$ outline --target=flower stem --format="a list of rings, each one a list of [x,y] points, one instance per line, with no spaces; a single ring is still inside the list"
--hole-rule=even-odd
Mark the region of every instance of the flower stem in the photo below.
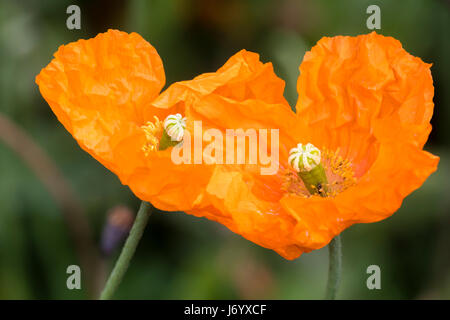
[[[119,257],[100,296],[101,301],[110,299],[116,290],[128,268],[130,262],[135,252],[137,246],[142,236],[151,213],[149,209],[151,205],[147,202],[143,201],[142,202],[131,230]]]
[[[329,243],[329,269],[328,280],[325,299],[332,300],[336,299],[337,292],[339,287],[342,268],[342,248],[340,235],[338,235]]]

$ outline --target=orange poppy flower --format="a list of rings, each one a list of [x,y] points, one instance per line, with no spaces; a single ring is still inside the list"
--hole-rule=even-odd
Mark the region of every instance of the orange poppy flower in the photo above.
[[[374,33],[353,37],[340,36],[322,39],[304,56],[297,85],[299,96],[296,113],[290,111],[282,96],[263,99],[243,89],[240,98],[229,99],[225,91],[219,96],[184,100],[182,104],[199,118],[213,119],[217,127],[240,128],[279,128],[279,171],[274,175],[261,175],[255,166],[217,165],[207,186],[205,195],[214,206],[207,211],[195,209],[187,212],[218,221],[237,233],[261,246],[272,249],[287,259],[293,259],[304,253],[325,246],[337,235],[352,224],[375,222],[389,217],[400,207],[403,199],[418,187],[436,170],[439,158],[422,149],[431,130],[430,120],[433,112],[433,85],[429,65],[407,53],[397,40]],[[176,85],[164,94],[183,94]]]
[[[41,93],[59,120],[77,141],[80,146],[111,171],[141,199],[150,202],[159,209],[170,211],[199,210],[214,210],[205,194],[205,188],[214,172],[214,166],[203,164],[175,164],[171,159],[172,143],[166,134],[178,141],[182,138],[185,126],[190,127],[195,118],[189,109],[178,103],[180,96],[177,89],[186,91],[188,82],[191,94],[185,94],[182,98],[195,100],[197,96],[212,96],[220,94],[229,98],[239,100],[241,96],[250,93],[270,102],[283,96],[284,84],[274,73],[271,64],[262,64],[257,55],[243,50],[234,56],[216,72],[202,75],[191,81],[175,83],[170,93],[159,95],[166,81],[162,62],[156,50],[138,34],[111,30],[88,40],[81,40],[60,47],[49,65],[44,68],[36,78]],[[212,118],[218,117],[212,104],[209,108]],[[267,86],[261,88],[261,78]],[[208,119],[204,117],[204,123],[208,126]]]

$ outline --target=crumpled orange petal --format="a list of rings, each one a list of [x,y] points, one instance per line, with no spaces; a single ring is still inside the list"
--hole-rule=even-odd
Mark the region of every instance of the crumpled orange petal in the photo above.
[[[142,199],[151,202],[160,209],[169,210],[181,210],[192,207],[202,191],[201,185],[208,181],[208,172],[185,166],[174,166],[170,159],[170,149],[147,157],[142,149],[146,142],[145,134],[141,127],[148,121],[153,121],[156,115],[162,120],[170,113],[175,113],[180,110],[169,110],[152,107],[152,102],[158,97],[165,82],[165,76],[162,61],[155,49],[137,33],[130,34],[115,30],[109,30],[91,39],[79,41],[61,46],[48,66],[35,78],[42,95],[49,104],[60,121],[78,142],[81,147],[118,176],[122,183],[128,185],[135,194]],[[196,175],[196,180],[191,179]]]
[[[262,64],[259,59],[259,55],[245,50],[241,50],[227,61],[217,72],[201,74],[192,80],[176,82],[163,92],[153,104],[155,107],[166,108],[178,105],[187,106],[186,114],[195,113],[195,120],[207,120],[211,125],[215,125],[219,128],[230,128],[239,126],[240,120],[235,115],[228,117],[227,112],[224,108],[222,102],[244,102],[250,100],[262,101],[273,104],[281,104],[288,108],[288,104],[283,95],[284,87],[284,81],[276,76],[271,63]],[[235,112],[240,111],[235,108]]]
[[[170,113],[181,112],[187,119],[187,130],[193,134],[193,121],[202,121],[202,129],[214,128],[221,131],[225,136],[225,129],[239,127],[240,121],[238,117],[227,117],[227,110],[220,109],[222,105],[218,101],[240,102],[244,103],[249,100],[277,102],[289,108],[287,103],[282,94],[284,89],[284,81],[276,76],[271,65],[260,62],[257,54],[243,50],[233,56],[217,71],[200,75],[192,80],[177,82],[173,84],[152,102],[152,107],[162,110],[174,110]],[[211,177],[219,170],[212,165],[208,164],[173,164],[170,158],[170,149],[148,157],[154,171],[142,169],[130,179],[130,186],[136,195],[142,199],[151,199],[154,205],[167,211],[184,211],[200,216],[213,217],[220,214],[212,204],[213,199],[209,197],[206,188]],[[179,189],[171,188],[169,193],[161,190],[161,186],[171,185],[182,185]],[[191,154],[192,158],[197,146],[192,145]],[[181,182],[179,176],[184,177]],[[171,178],[165,178],[169,174]],[[203,150],[207,143],[202,146]]]
[[[156,50],[138,34],[109,30],[91,39],[79,41],[60,47],[54,58],[36,78],[41,93],[65,128],[73,135],[81,147],[118,176],[140,199],[148,201],[160,209],[170,211],[182,211],[192,209],[217,212],[205,195],[206,189],[210,176],[214,174],[214,166],[201,164],[174,164],[171,158],[171,149],[145,154],[142,149],[147,140],[141,127],[156,116],[162,120],[169,114],[181,113],[188,118],[190,123],[201,119],[206,127],[211,127],[218,116],[215,103],[204,106],[200,114],[184,106],[183,99],[210,98],[245,100],[251,98],[270,101],[277,99],[287,105],[282,95],[285,83],[274,75],[272,65],[260,63],[258,55],[244,50],[235,55],[218,71],[202,75],[193,80],[176,83],[160,95],[165,79],[162,62]]]
[[[301,66],[298,84],[299,98],[297,105],[296,125],[292,125],[292,114],[271,113],[266,120],[251,117],[251,111],[244,117],[237,111],[243,123],[258,122],[258,127],[273,126],[272,119],[284,118],[289,127],[280,123],[280,144],[291,144],[280,148],[280,169],[287,164],[287,151],[298,143],[312,143],[321,149],[338,150],[340,155],[351,161],[358,183],[333,197],[322,198],[318,196],[304,197],[282,191],[283,174],[281,170],[272,178],[261,176],[257,171],[227,170],[233,173],[233,178],[226,183],[226,191],[220,189],[220,180],[210,182],[210,194],[218,194],[215,204],[226,219],[216,218],[236,232],[259,245],[274,250],[287,259],[293,259],[306,252],[323,247],[335,236],[354,223],[379,221],[393,214],[399,207],[406,196],[421,186],[428,176],[436,170],[439,158],[422,150],[431,129],[429,122],[433,112],[433,86],[429,65],[407,53],[395,39],[373,33],[356,37],[342,37],[324,38],[306,54]],[[229,112],[234,112],[234,108],[228,108]]]
[[[228,60],[226,64],[215,73],[203,74],[190,81],[177,82],[168,88],[153,104],[158,107],[180,107],[185,110],[188,118],[187,128],[192,132],[192,120],[201,120],[204,129],[211,128],[221,130],[224,134],[227,129],[272,129],[288,128],[295,125],[295,116],[283,95],[284,87],[284,81],[276,76],[270,63],[260,63],[258,54],[242,50]],[[194,208],[185,212],[200,217],[205,217],[223,224],[235,232],[244,235],[245,231],[237,221],[252,221],[251,210],[247,214],[239,210],[229,211],[224,207],[223,202],[238,203],[239,201],[231,190],[242,177],[227,165],[215,165],[213,174],[206,188],[203,198],[204,203],[208,202],[210,205],[203,208]],[[241,169],[247,171],[260,170],[251,165],[243,165]],[[278,176],[265,176],[267,180],[278,179]],[[245,198],[247,204],[251,203],[250,198]],[[288,143],[280,143],[281,148]],[[234,154],[238,153],[236,144]],[[284,153],[289,153],[285,148]],[[241,196],[240,192],[235,192]],[[276,190],[267,190],[271,192]]]
[[[306,252],[323,247],[336,235],[354,223],[379,221],[389,216],[399,208],[403,199],[422,184],[436,168],[439,158],[422,150],[431,129],[429,122],[433,112],[433,84],[428,64],[408,54],[395,39],[373,34],[351,37],[323,38],[304,58],[298,83],[299,98],[296,115],[292,112],[283,96],[284,82],[275,75],[271,64],[262,64],[256,54],[244,50],[234,55],[219,71],[201,75],[192,80],[175,83],[160,95],[165,80],[162,63],[155,49],[138,35],[110,30],[93,39],[83,40],[60,47],[53,60],[36,78],[41,92],[61,122],[83,148],[119,177],[139,198],[151,202],[160,209],[174,211],[181,210],[222,223],[233,231],[260,245],[274,250],[287,259],[293,259]],[[260,175],[261,162],[254,165],[238,165],[174,164],[171,159],[171,148],[145,155],[142,149],[147,140],[141,126],[157,115],[161,119],[178,112],[187,117],[188,130],[192,130],[194,121],[202,120],[204,128],[216,128],[223,133],[228,129],[279,129],[280,145],[277,175]],[[352,163],[358,183],[333,197],[302,197],[282,190],[289,149],[299,142],[312,144],[337,152]]]
[[[300,68],[300,75],[297,86],[299,97],[296,109],[300,118],[318,131],[323,129],[326,134],[340,132],[347,128],[369,131],[374,123],[382,119],[389,119],[396,122],[396,126],[412,129],[409,141],[421,147],[425,144],[431,129],[430,121],[433,111],[433,99],[434,89],[429,65],[406,52],[399,41],[391,37],[385,37],[372,32],[371,34],[354,37],[339,36],[331,38],[322,38],[312,50],[306,53]]]
[[[298,82],[299,99],[297,105],[298,120],[306,123],[308,134],[298,132],[297,135],[307,136],[313,143],[332,149],[340,148],[344,156],[353,162],[359,181],[356,187],[346,190],[336,198],[338,210],[342,207],[355,208],[350,216],[343,220],[352,218],[356,222],[372,222],[388,217],[399,208],[404,197],[420,186],[431,173],[435,171],[439,158],[422,150],[431,130],[430,120],[433,113],[433,83],[430,70],[430,65],[406,52],[402,47],[400,42],[390,37],[385,37],[374,33],[355,37],[345,37],[323,38],[305,57],[300,69],[301,75]]]
[[[60,46],[53,59],[36,78],[41,93],[65,128],[72,134],[80,146],[105,166],[119,176],[124,183],[136,167],[143,165],[143,158],[140,151],[144,138],[140,125],[144,123],[143,112],[159,94],[166,81],[162,62],[156,50],[137,33],[128,34],[114,29],[88,40],[83,40]]]

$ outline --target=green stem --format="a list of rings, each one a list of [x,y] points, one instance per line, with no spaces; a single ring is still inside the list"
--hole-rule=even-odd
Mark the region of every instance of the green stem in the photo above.
[[[337,292],[339,287],[342,268],[342,247],[341,242],[340,235],[338,235],[329,243],[329,269],[328,280],[325,299],[332,300],[336,299]]]
[[[142,201],[142,202],[131,230],[119,257],[100,296],[100,300],[105,300],[110,299],[116,290],[128,268],[130,262],[135,252],[137,246],[142,236],[151,213],[149,211],[150,205],[148,202]]]

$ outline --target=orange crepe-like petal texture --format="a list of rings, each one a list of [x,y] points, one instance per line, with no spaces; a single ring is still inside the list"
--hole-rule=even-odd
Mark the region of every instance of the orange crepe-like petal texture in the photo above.
[[[359,181],[357,186],[349,189],[336,197],[338,209],[348,207],[352,213],[344,219],[353,219],[357,222],[372,222],[388,217],[399,208],[403,198],[421,185],[430,174],[436,170],[438,158],[422,150],[431,129],[430,120],[433,113],[433,83],[430,70],[430,65],[406,52],[398,40],[373,33],[356,37],[343,37],[323,38],[305,57],[300,69],[301,74],[298,81],[299,99],[297,105],[297,111],[300,121],[306,122],[308,133],[297,131],[296,136],[307,136],[313,144],[333,150],[340,149],[345,157],[352,161]]]
[[[306,252],[323,247],[335,236],[354,223],[379,221],[393,214],[400,206],[405,197],[420,186],[437,167],[439,159],[422,149],[431,129],[429,122],[433,112],[433,84],[428,64],[408,54],[396,40],[373,33],[356,37],[323,38],[304,58],[298,83],[299,97],[295,124],[290,129],[280,123],[280,118],[284,118],[286,124],[292,124],[292,115],[283,112],[276,114],[271,113],[266,120],[251,116],[252,111],[244,113],[228,107],[229,117],[238,116],[243,124],[258,121],[258,127],[274,127],[274,119],[280,130],[280,169],[287,164],[287,151],[298,143],[312,143],[318,147],[335,151],[339,148],[339,154],[352,161],[358,183],[334,197],[323,198],[318,196],[305,197],[282,192],[283,171],[279,170],[277,176],[271,178],[259,175],[257,170],[247,171],[228,169],[229,180],[219,176],[210,181],[208,193],[217,195],[215,203],[221,214],[216,219],[244,237],[264,247],[274,250],[287,259],[293,259]],[[255,105],[253,111],[256,115],[261,112]],[[259,107],[266,108],[261,102]],[[291,145],[281,146],[284,142]]]
[[[170,110],[152,107],[152,103],[158,96],[165,82],[165,76],[162,62],[156,50],[138,34],[110,30],[91,39],[79,41],[60,47],[51,63],[35,78],[41,93],[60,121],[78,142],[81,147],[118,176],[122,183],[128,185],[137,196],[164,210],[184,210],[198,204],[197,200],[203,191],[212,167],[205,172],[197,167],[183,165],[175,166],[171,160],[170,150],[159,152],[146,156],[142,149],[146,142],[145,134],[141,127],[148,121],[153,121],[156,115],[162,120],[170,113],[175,113],[180,110]]]
[[[283,95],[284,87],[284,81],[276,76],[271,63],[261,64],[258,54],[242,50],[229,59],[227,63],[215,73],[209,73],[201,75],[192,80],[179,82],[171,85],[152,105],[163,108],[177,107],[185,110],[188,119],[187,125],[188,131],[193,132],[192,120],[203,120],[202,125],[204,130],[211,128],[218,129],[225,135],[225,129],[278,129],[282,126],[287,128],[296,124],[294,115]],[[238,182],[241,177],[227,165],[216,165],[210,183],[206,186],[203,202],[206,203],[206,198],[211,205],[203,208],[195,208],[185,212],[200,217],[205,217],[223,224],[235,232],[242,234],[240,227],[236,222],[239,218],[250,222],[252,218],[243,214],[239,210],[235,211],[239,215],[235,216],[223,207],[223,201],[234,202],[236,198],[229,191],[235,183],[234,176]],[[242,165],[241,170],[251,171],[255,169],[250,165]],[[277,176],[266,176],[269,180]],[[237,146],[235,145],[235,154],[237,154]]]
[[[201,75],[194,80],[174,84],[171,88],[182,91],[172,94],[173,89],[168,90],[159,97],[159,93],[164,84],[165,78],[162,62],[155,49],[136,33],[128,34],[114,29],[88,40],[82,40],[60,47],[51,63],[41,71],[36,80],[42,94],[66,129],[72,134],[81,147],[118,176],[139,198],[150,202],[161,210],[178,211],[193,209],[217,212],[205,195],[206,186],[215,166],[202,164],[174,164],[171,158],[171,148],[145,155],[142,149],[146,142],[145,135],[141,127],[156,115],[162,120],[169,114],[180,113],[189,117],[191,122],[197,118],[185,108],[184,103],[178,103],[183,90],[189,88],[191,82],[198,98],[210,96],[243,100],[250,98],[266,100],[278,99],[287,105],[282,95],[284,82],[276,77],[270,64],[262,64],[256,54],[244,51],[233,56],[218,72]],[[208,119],[217,117],[214,103],[203,108],[205,114],[200,117],[206,127],[213,126]]]
[[[233,102],[256,99],[260,101],[277,104],[282,104],[289,107],[283,95],[284,87],[284,81],[276,76],[271,63],[264,64],[260,62],[258,54],[244,50],[241,50],[227,61],[217,72],[211,73],[206,73],[196,77],[192,80],[176,82],[163,92],[153,104],[154,106],[162,108],[168,108],[177,105],[182,105],[188,107],[187,113],[197,111],[191,109],[198,106],[195,102],[200,100],[205,102],[202,109],[203,110],[197,114],[210,121],[218,120],[227,117],[227,112],[223,112],[221,108],[221,101],[225,100]],[[239,118],[229,118],[229,121],[239,125]]]
[[[223,102],[228,102],[232,108],[234,103],[239,103],[243,106],[247,103],[257,104],[262,101],[274,102],[272,112],[276,112],[275,108],[279,105],[286,111],[292,112],[283,96],[284,86],[284,81],[276,76],[270,63],[264,64],[260,62],[257,54],[243,50],[233,56],[217,71],[200,75],[192,80],[177,82],[172,85],[159,96],[151,105],[157,108],[181,111],[187,118],[187,129],[191,135],[193,143],[193,121],[202,121],[202,128],[205,132],[209,128],[219,129],[225,137],[226,129],[235,128],[242,128],[239,117],[228,117],[228,111],[224,106]],[[166,164],[166,171],[175,174],[183,169],[189,172],[190,185],[196,183],[204,189],[192,202],[190,208],[185,206],[177,208],[191,214],[213,218],[221,213],[210,202],[215,201],[214,197],[210,197],[206,190],[207,180],[212,175],[216,175],[221,169],[205,163],[203,158],[203,164],[170,165]],[[159,187],[145,183],[140,177],[142,173],[139,173],[133,181],[141,186],[134,192],[142,199],[148,198],[149,191]],[[185,192],[171,195],[171,199],[184,198],[191,190],[187,188]],[[157,206],[161,207],[168,211],[175,209],[156,202]],[[193,144],[191,153],[192,158],[197,146]],[[264,118],[268,114],[260,112],[259,117]],[[245,113],[247,109],[242,108],[241,112]],[[208,144],[204,141],[203,148]],[[162,175],[162,173],[155,173],[155,175]],[[161,180],[160,184],[167,183]],[[165,161],[160,161],[161,166]],[[171,159],[167,159],[168,164]]]
[[[201,206],[199,200],[212,168],[201,169],[197,166],[185,165],[176,166],[171,160],[170,150],[155,152],[146,157],[142,149],[146,142],[145,134],[141,127],[148,121],[153,121],[153,115],[163,120],[168,114],[180,111],[153,107],[152,103],[158,96],[165,82],[165,77],[162,62],[156,50],[137,33],[128,34],[114,29],[88,40],[82,40],[60,47],[51,63],[41,71],[36,80],[42,94],[58,118],[77,141],[81,147],[118,176],[123,184],[127,184],[137,196],[152,203],[160,209],[174,211],[188,209],[196,205]]]
[[[283,95],[284,87],[284,81],[275,75],[271,62],[264,64],[260,62],[258,54],[244,50],[242,50],[230,58],[217,72],[203,74],[191,80],[179,82],[172,85],[160,95],[152,105],[163,108],[179,108],[185,110],[187,118],[187,128],[192,134],[193,130],[193,121],[202,121],[203,130],[213,128],[221,131],[225,137],[227,129],[243,129],[274,128],[278,129],[281,125],[285,126],[294,125],[295,118],[292,118],[290,123],[286,121],[287,117],[294,115]],[[271,126],[260,126],[266,119],[271,121]],[[249,165],[244,167],[249,169]]]
[[[114,29],[88,40],[81,40],[60,47],[49,65],[43,69],[36,79],[40,92],[60,121],[78,142],[81,147],[118,176],[125,183],[136,167],[144,165],[141,148],[145,140],[140,126],[144,123],[143,112],[157,96],[166,82],[162,62],[156,50],[137,33],[128,34]]]
[[[184,211],[195,210],[202,211],[206,215],[213,216],[212,211],[217,214],[217,210],[211,204],[211,199],[207,196],[206,189],[210,177],[217,171],[213,165],[207,164],[203,158],[201,164],[193,164],[195,149],[204,149],[207,143],[200,146],[194,144],[193,132],[193,121],[202,121],[202,130],[213,128],[219,130],[225,135],[225,129],[233,128],[232,122],[239,124],[239,118],[227,118],[227,111],[220,109],[221,105],[215,100],[240,101],[247,101],[251,99],[258,101],[275,101],[283,104],[285,108],[290,108],[283,96],[284,82],[275,75],[271,64],[264,64],[260,62],[257,54],[243,50],[233,56],[217,71],[200,75],[193,80],[177,82],[173,84],[152,102],[152,108],[173,114],[179,112],[187,118],[187,129],[191,135],[191,164],[174,164],[171,158],[171,149],[152,154],[148,158],[148,166],[137,171],[130,178],[128,182],[134,193],[141,199],[151,201],[156,207],[168,211]],[[218,119],[229,119],[228,124],[218,122]],[[201,113],[195,109],[201,105]]]
[[[297,112],[300,118],[319,131],[332,132],[341,134],[349,128],[355,131],[369,131],[375,122],[381,119],[390,119],[396,121],[396,126],[407,127],[411,134],[408,140],[422,147],[426,141],[431,128],[430,121],[433,111],[433,96],[434,90],[429,64],[424,63],[420,58],[414,57],[403,49],[400,42],[391,37],[385,37],[374,33],[354,37],[339,36],[331,38],[322,38],[312,50],[306,53],[300,68],[300,75],[297,86],[299,94]]]

